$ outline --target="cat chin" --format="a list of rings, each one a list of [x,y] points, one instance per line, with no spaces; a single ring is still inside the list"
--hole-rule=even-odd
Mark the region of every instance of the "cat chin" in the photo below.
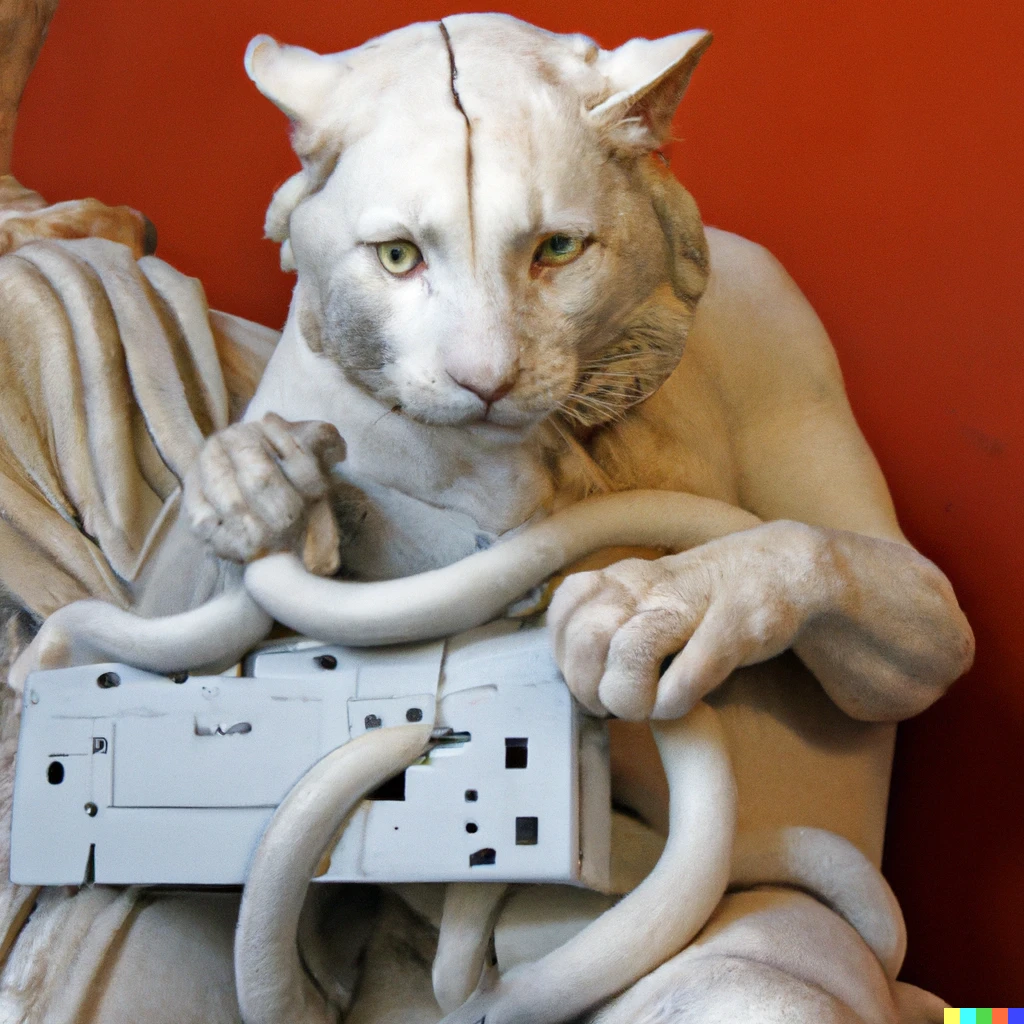
[[[490,420],[479,419],[461,426],[467,434],[485,441],[506,444],[518,443],[525,439],[535,425],[534,420],[524,425],[509,426],[496,423]]]
[[[466,413],[442,411],[435,409],[419,409],[406,403],[392,408],[392,412],[398,413],[407,419],[426,427],[461,430],[483,437],[506,438],[523,437],[554,412],[554,409],[528,413],[518,410],[498,410],[491,408],[486,415],[478,411]]]

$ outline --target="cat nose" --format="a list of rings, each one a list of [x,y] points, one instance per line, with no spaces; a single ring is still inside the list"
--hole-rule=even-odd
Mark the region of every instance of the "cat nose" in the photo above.
[[[488,405],[495,403],[510,393],[513,389],[518,379],[519,373],[516,371],[495,384],[482,381],[468,381],[462,380],[449,373],[450,378],[458,385],[474,394]]]

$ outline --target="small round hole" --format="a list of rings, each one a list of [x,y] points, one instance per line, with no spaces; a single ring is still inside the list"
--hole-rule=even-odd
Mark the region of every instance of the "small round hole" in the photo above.
[[[416,723],[421,721],[423,717],[423,710],[417,707],[407,709],[406,714],[406,720],[411,723]]]
[[[49,764],[47,771],[47,780],[52,785],[58,785],[63,782],[65,775],[65,770],[63,764],[58,761],[54,761]]]
[[[85,813],[90,817],[95,817],[98,812],[98,808],[96,804],[92,802],[87,802],[84,806]]]
[[[473,834],[478,831],[478,826],[475,822],[470,822],[465,825],[465,829],[467,833]]]
[[[119,675],[113,671],[108,671],[101,674],[96,680],[97,684],[100,688],[113,688],[119,686],[121,681]]]
[[[325,654],[316,657],[314,660],[319,667],[325,670],[333,670],[337,668],[338,662],[336,656],[329,654]]]

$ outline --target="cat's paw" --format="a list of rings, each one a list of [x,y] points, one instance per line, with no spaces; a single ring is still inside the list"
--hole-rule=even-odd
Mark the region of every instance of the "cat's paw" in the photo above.
[[[42,239],[76,239],[94,237],[105,238],[128,246],[136,259],[153,253],[156,248],[156,228],[142,213],[127,206],[110,207],[92,198],[50,204],[39,194],[22,186],[12,175],[0,175],[0,255],[12,252],[24,245]]]
[[[345,457],[345,444],[333,425],[323,422],[289,422],[270,412],[262,420],[235,424],[209,438],[186,477],[184,489],[184,509],[192,530],[220,557],[245,564],[273,551],[298,550],[314,509],[322,512],[329,487],[329,469]],[[313,526],[323,533],[320,514],[312,516]]]
[[[830,595],[829,577],[835,575],[824,534],[799,523],[773,522],[716,540],[687,552],[650,561],[630,558],[597,572],[586,572],[568,577],[555,594],[548,615],[557,661],[573,694],[590,711],[632,720],[681,717],[737,668],[771,658],[791,646],[804,623],[827,610]]]

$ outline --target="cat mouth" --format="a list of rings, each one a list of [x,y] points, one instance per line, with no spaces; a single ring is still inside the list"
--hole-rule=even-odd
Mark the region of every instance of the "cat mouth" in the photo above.
[[[482,412],[451,419],[430,412],[422,413],[399,404],[394,404],[385,415],[398,415],[425,426],[446,427],[507,436],[521,433],[535,423],[537,416],[525,420],[520,416],[512,422],[502,422],[493,418],[491,407]]]
[[[430,427],[445,427],[498,437],[521,436],[554,412],[556,408],[525,408],[502,401],[487,404],[477,403],[475,409],[443,402],[425,401],[419,396],[415,396],[410,400],[398,401],[393,398],[388,404],[388,414],[396,414],[413,422]]]
[[[496,403],[487,406],[485,410],[474,420],[470,421],[470,425],[474,425],[501,431],[521,433],[533,426],[550,414],[550,409],[542,412],[508,408],[496,410]]]

